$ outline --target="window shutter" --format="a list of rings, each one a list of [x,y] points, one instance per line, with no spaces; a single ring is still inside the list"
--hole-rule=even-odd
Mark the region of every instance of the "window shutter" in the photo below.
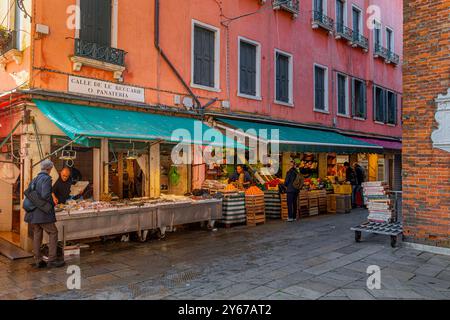
[[[351,81],[351,104],[352,108],[351,113],[352,111],[352,116],[355,117],[356,115],[356,103],[355,96],[356,98],[355,89],[356,85],[355,84],[355,79],[352,78]]]
[[[200,85],[214,87],[215,83],[215,67],[214,63],[215,45],[215,33],[211,31],[195,25],[194,32],[194,83]]]
[[[111,0],[98,0],[94,1],[90,0],[80,0],[81,22],[80,39],[90,42],[106,46],[111,46],[111,15],[112,7]]]
[[[398,110],[397,106],[398,102],[398,98],[397,94],[394,94],[394,124],[397,125],[398,123]]]
[[[386,123],[388,122],[388,105],[387,101],[388,97],[388,92],[385,90],[383,90],[383,122]]]
[[[256,96],[256,46],[245,42],[241,42],[240,45],[240,92],[246,94]]]
[[[277,100],[284,102],[289,102],[289,57],[282,54],[277,53],[277,64],[276,62],[277,68]]]
[[[364,81],[361,82],[362,92],[362,117],[365,119],[367,119],[367,90],[366,85]]]

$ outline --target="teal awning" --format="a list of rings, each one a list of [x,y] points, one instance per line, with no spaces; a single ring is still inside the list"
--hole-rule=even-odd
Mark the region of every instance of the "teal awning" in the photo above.
[[[371,152],[375,153],[383,149],[380,146],[354,139],[348,137],[335,132],[297,127],[285,125],[280,125],[240,120],[235,120],[224,118],[216,118],[233,129],[241,130],[245,132],[249,130],[256,130],[247,134],[253,136],[255,132],[259,135],[260,130],[267,130],[267,137],[266,141],[272,143],[277,142],[271,135],[271,130],[278,130],[278,141],[280,145],[280,151],[289,152],[333,152],[342,153],[365,152]]]
[[[40,111],[63,131],[69,138],[74,139],[78,138],[77,142],[89,146],[89,139],[107,138],[113,139],[147,141],[158,140],[177,143],[183,138],[183,142],[204,145],[222,146],[222,142],[227,148],[243,147],[224,135],[220,131],[210,128],[198,120],[191,118],[154,114],[147,112],[128,111],[63,103],[40,100],[34,100]]]

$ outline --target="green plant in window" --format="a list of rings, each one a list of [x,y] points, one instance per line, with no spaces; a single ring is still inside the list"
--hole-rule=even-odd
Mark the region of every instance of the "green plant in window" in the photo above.
[[[0,52],[2,52],[10,42],[12,37],[11,33],[8,29],[3,26],[0,25]]]
[[[180,175],[176,166],[172,166],[169,171],[169,174],[168,174],[171,185],[175,186],[178,185],[178,184],[180,180]]]

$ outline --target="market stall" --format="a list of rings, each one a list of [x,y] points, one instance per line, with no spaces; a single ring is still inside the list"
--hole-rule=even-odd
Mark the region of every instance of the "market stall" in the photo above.
[[[215,221],[222,218],[222,200],[207,194],[192,194],[192,175],[190,163],[175,163],[172,154],[177,146],[177,137],[171,134],[179,128],[185,128],[189,132],[193,132],[197,124],[194,118],[181,118],[138,112],[115,110],[42,101],[36,101],[40,111],[57,125],[65,135],[51,136],[49,157],[55,164],[55,170],[52,174],[54,182],[58,179],[62,169],[67,168],[79,177],[72,186],[69,200],[58,204],[56,214],[60,240],[69,241],[132,233],[136,232],[143,241],[149,230],[160,230],[163,236],[167,230],[173,230],[176,225],[200,222],[207,222],[210,227],[214,226]],[[189,148],[205,142],[191,140]]]

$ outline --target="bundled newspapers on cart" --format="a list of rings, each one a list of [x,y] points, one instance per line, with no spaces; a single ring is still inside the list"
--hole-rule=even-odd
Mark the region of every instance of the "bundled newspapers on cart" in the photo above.
[[[389,186],[385,182],[377,181],[375,182],[367,182],[363,183],[365,203],[367,206],[369,211],[368,220],[372,222],[383,222],[387,223],[392,222],[395,213],[394,210],[394,204],[390,194]]]

